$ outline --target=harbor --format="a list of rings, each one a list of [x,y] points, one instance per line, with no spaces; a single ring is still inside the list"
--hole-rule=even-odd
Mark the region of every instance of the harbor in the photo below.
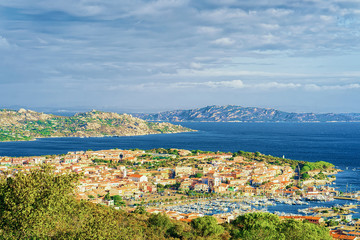
[[[267,212],[276,214],[280,216],[293,216],[297,215],[310,216],[331,217],[350,214],[355,218],[359,218],[360,216],[357,209],[359,208],[358,203],[354,203],[342,200],[320,201],[309,201],[305,199],[266,198],[266,197],[244,197],[240,198],[225,198],[203,199],[179,201],[168,204],[157,204],[157,207],[166,211],[173,211],[186,214],[191,213],[195,213],[203,215],[209,215],[230,214],[235,217],[247,213],[260,211],[263,212]],[[342,209],[337,212],[332,209]]]

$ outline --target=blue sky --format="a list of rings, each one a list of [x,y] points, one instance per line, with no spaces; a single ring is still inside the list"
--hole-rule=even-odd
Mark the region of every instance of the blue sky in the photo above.
[[[68,110],[98,109],[131,112],[153,112],[176,109],[186,109],[211,105],[231,105],[270,107],[286,111],[305,112],[360,112],[360,1],[340,0],[259,0],[255,1],[215,0],[159,0],[153,1],[131,0],[64,0],[60,1],[38,0],[0,0],[0,107],[24,107],[37,110],[61,109]]]

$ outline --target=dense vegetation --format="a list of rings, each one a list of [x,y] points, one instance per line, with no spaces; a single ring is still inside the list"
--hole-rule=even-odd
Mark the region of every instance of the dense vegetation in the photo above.
[[[54,174],[52,169],[48,166],[43,167],[26,172],[18,172],[10,177],[2,177],[0,184],[0,239],[140,239],[235,239],[331,239],[327,230],[323,227],[305,222],[301,222],[290,220],[281,221],[278,216],[267,213],[256,213],[240,216],[230,224],[219,225],[213,217],[207,216],[193,220],[190,224],[169,219],[166,215],[158,214],[149,215],[142,207],[137,208],[133,213],[129,213],[109,207],[94,204],[84,201],[76,201],[73,195],[77,182],[81,176],[73,173],[60,175]],[[121,206],[121,198],[116,197],[117,200]]]
[[[301,169],[301,173],[308,172],[312,170],[327,170],[334,167],[334,165],[330,163],[322,161],[317,161],[319,162],[306,162]]]
[[[299,221],[290,219],[288,220],[282,220],[276,215],[268,213],[254,213],[250,214],[247,214],[240,216],[231,223],[225,226],[233,237],[230,239],[246,239],[251,240],[262,239],[273,240],[286,240],[290,239],[303,240],[309,240],[332,239],[328,230],[324,227],[310,223],[306,221]]]
[[[322,161],[317,161],[319,162],[307,162],[304,164],[302,166],[300,171],[301,177],[303,180],[307,180],[311,178],[318,180],[328,180],[329,178],[325,173],[324,175],[323,171],[325,172],[333,169],[334,167],[334,165],[330,163]],[[310,175],[310,172],[315,170],[319,171],[315,174]]]

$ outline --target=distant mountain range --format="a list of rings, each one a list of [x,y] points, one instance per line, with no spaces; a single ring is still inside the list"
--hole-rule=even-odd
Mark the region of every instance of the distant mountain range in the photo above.
[[[203,121],[216,122],[230,122],[234,121],[243,122],[356,122],[360,121],[360,113],[347,113],[341,114],[327,113],[323,114],[307,113],[291,113],[268,108],[246,107],[231,105],[226,106],[209,106],[202,108],[186,110],[177,110],[151,114],[132,114],[135,116],[148,121],[192,122],[199,122]]]
[[[58,116],[50,114],[39,113],[31,110],[20,109],[19,111],[0,109],[0,141],[8,141],[31,140],[36,138],[49,137],[91,137],[114,136],[125,136],[183,132],[192,131],[192,130],[181,126],[168,123],[159,123],[149,122],[132,116],[127,114],[122,114],[107,112],[103,112],[94,110],[89,112],[82,113],[78,113],[73,116]]]

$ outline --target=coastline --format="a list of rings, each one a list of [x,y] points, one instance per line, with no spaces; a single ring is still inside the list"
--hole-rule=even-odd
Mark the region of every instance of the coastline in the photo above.
[[[340,172],[337,176],[336,187],[342,191],[346,192],[346,185],[349,184],[349,188],[360,190],[360,175],[358,159],[360,139],[354,130],[358,129],[358,123],[350,124],[323,124],[319,127],[319,123],[306,125],[302,124],[273,124],[253,123],[249,128],[247,124],[212,124],[191,123],[182,125],[189,128],[199,130],[193,134],[171,134],[161,135],[155,134],[142,136],[136,135],[130,138],[110,137],[91,137],[84,139],[77,137],[62,137],[40,138],[27,141],[9,141],[0,143],[0,155],[13,157],[20,156],[50,155],[53,149],[56,154],[61,154],[71,151],[91,149],[102,149],[115,148],[126,149],[137,148],[142,149],[163,148],[196,149],[207,151],[235,152],[241,150],[254,152],[258,151],[264,154],[280,157],[284,156],[302,161],[327,161],[332,163],[339,169],[345,170],[350,169],[349,171]]]
[[[198,132],[198,130],[191,129],[188,131],[169,132],[161,133],[162,132],[156,133],[139,134],[127,135],[108,135],[90,136],[57,136],[41,137],[37,137],[27,140],[10,140],[0,141],[0,145],[2,143],[7,143],[24,142],[28,142],[37,141],[38,139],[42,139],[61,138],[103,138],[110,137],[108,138],[115,137],[123,137],[142,136],[152,135],[171,134],[187,133],[192,132]]]

